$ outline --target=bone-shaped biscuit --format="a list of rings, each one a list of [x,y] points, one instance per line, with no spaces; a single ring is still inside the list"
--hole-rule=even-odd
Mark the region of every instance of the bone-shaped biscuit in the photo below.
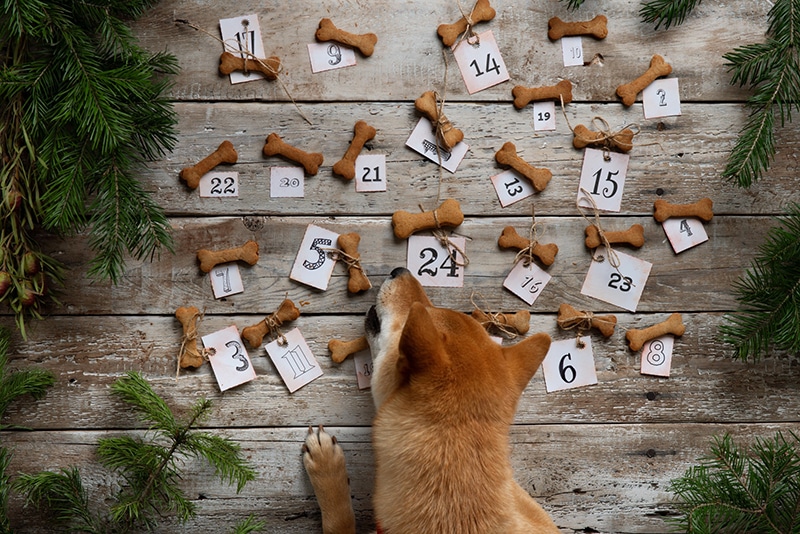
[[[186,182],[187,186],[191,189],[197,189],[201,177],[222,163],[232,164],[237,162],[238,158],[238,154],[233,145],[230,141],[226,140],[219,145],[217,149],[193,166],[182,169],[179,174],[180,179]]]
[[[608,35],[607,22],[607,18],[603,15],[598,15],[589,21],[569,22],[565,22],[555,16],[548,21],[548,38],[554,41],[566,36],[575,36],[584,35],[591,36],[597,39],[603,39]]]
[[[457,41],[458,37],[466,31],[469,24],[468,20],[464,16],[453,24],[442,24],[438,26],[437,31],[444,45],[450,47]],[[478,0],[469,16],[473,25],[482,22],[492,20],[496,14],[495,10],[490,5],[489,0]]]
[[[530,181],[537,192],[543,191],[552,177],[551,171],[545,168],[535,168],[518,156],[515,145],[511,142],[506,142],[501,149],[496,152],[495,157],[498,164],[509,166]]]
[[[349,275],[348,288],[349,293],[358,293],[369,289],[373,286],[360,266],[360,263],[348,263],[348,273]],[[358,252],[358,247],[361,239],[358,233],[353,232],[351,233],[340,234],[337,241],[337,245],[339,249],[356,262],[361,258]]]
[[[531,87],[531,88],[520,85],[516,86],[512,89],[512,95],[514,98],[513,104],[517,109],[521,109],[528,105],[530,102],[548,100],[563,101],[563,105],[572,102],[572,85],[570,81],[565,79],[552,86]]]
[[[306,174],[315,175],[318,173],[319,167],[323,162],[324,158],[321,153],[310,153],[288,144],[284,142],[280,136],[273,132],[268,135],[263,151],[265,156],[269,156],[280,155],[303,166]]]
[[[279,57],[275,56],[271,56],[267,58],[258,60],[249,58],[241,58],[229,52],[223,52],[220,57],[219,72],[224,75],[228,75],[232,72],[237,71],[256,71],[261,73],[269,80],[275,80],[280,70],[281,64]]]
[[[184,339],[182,345],[182,349],[179,362],[180,368],[198,368],[204,363],[204,359],[197,347],[196,322],[200,314],[198,308],[191,306],[184,306],[177,309],[174,315],[182,325]]]
[[[604,132],[597,132],[589,130],[586,126],[579,124],[573,129],[573,146],[577,149],[582,149],[588,146],[594,146],[607,145],[611,148],[615,148],[622,152],[629,152],[633,147],[632,141],[635,134],[631,129],[625,128],[608,138]]]
[[[414,233],[421,230],[432,229],[444,226],[452,227],[460,225],[464,221],[464,216],[461,210],[459,202],[454,199],[447,199],[436,209],[428,212],[412,213],[402,210],[395,212],[392,217],[392,223],[395,236],[401,239],[405,239]]]
[[[259,246],[257,242],[249,239],[246,243],[238,247],[215,251],[204,249],[198,250],[197,254],[197,258],[200,262],[200,270],[206,273],[210,272],[216,265],[236,261],[243,261],[251,265],[257,264],[259,257]]]
[[[566,303],[562,303],[559,308],[557,320],[558,326],[563,329],[570,329],[583,322],[587,322],[589,327],[598,329],[604,337],[610,337],[614,332],[617,321],[616,315],[609,315],[597,316],[588,312],[580,311]]]
[[[660,224],[670,218],[687,217],[695,217],[700,219],[705,222],[709,222],[713,217],[713,203],[710,198],[705,197],[694,203],[690,204],[673,204],[661,199],[655,201],[654,206],[654,217]]]
[[[358,120],[354,126],[354,136],[349,147],[341,160],[334,164],[333,168],[333,172],[349,180],[353,179],[356,173],[355,168],[355,162],[363,147],[366,142],[374,138],[376,134],[376,129],[362,120]]]
[[[344,341],[336,339],[333,339],[328,342],[328,349],[331,354],[331,358],[333,362],[338,364],[345,360],[348,356],[370,348],[366,336],[362,336],[350,341]]]
[[[435,126],[441,124],[441,142],[447,150],[451,150],[454,146],[463,140],[464,134],[460,129],[454,127],[442,112],[441,116],[437,104],[435,95],[433,91],[427,91],[415,100],[415,108],[421,113]]]
[[[642,247],[645,241],[644,236],[644,229],[642,225],[638,224],[634,224],[626,230],[622,231],[604,231],[604,235],[610,244],[626,244],[636,248]],[[586,227],[585,232],[586,236],[585,241],[586,248],[595,249],[604,243],[600,236],[600,232],[595,224]]]
[[[510,248],[523,250],[531,246],[531,241],[519,235],[515,229],[511,226],[506,226],[498,240],[498,245],[504,249]],[[552,265],[558,252],[558,248],[556,244],[541,244],[537,242],[532,248],[531,253],[535,256],[546,266]]]
[[[284,299],[279,306],[278,310],[263,320],[253,325],[246,327],[242,330],[242,338],[248,341],[249,345],[253,348],[259,347],[263,341],[264,337],[272,330],[285,322],[296,320],[300,315],[300,311],[290,299]]]
[[[378,40],[377,35],[373,33],[355,34],[337,28],[331,20],[327,18],[322,18],[317,29],[315,36],[318,41],[334,41],[357,49],[366,57],[371,56],[374,51],[374,47]]]
[[[629,344],[629,348],[634,351],[639,351],[647,341],[660,337],[667,334],[672,334],[675,336],[682,336],[685,331],[685,327],[682,321],[682,317],[680,313],[672,313],[668,319],[662,322],[643,329],[631,329],[626,332],[626,338]]]
[[[521,335],[527,333],[530,327],[530,312],[526,310],[521,310],[514,313],[499,313],[490,315],[479,309],[474,309],[470,315],[487,329],[495,323],[512,328],[516,332]]]
[[[643,74],[628,84],[624,84],[617,87],[616,94],[622,99],[622,103],[626,106],[631,106],[635,101],[638,94],[651,83],[659,77],[669,75],[672,71],[672,67],[664,60],[662,56],[656,54],[652,58],[648,70]]]

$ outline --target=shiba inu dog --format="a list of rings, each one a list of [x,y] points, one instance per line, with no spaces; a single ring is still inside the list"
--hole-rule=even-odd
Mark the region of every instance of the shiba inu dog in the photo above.
[[[505,348],[491,340],[484,328],[467,314],[434,307],[419,282],[405,269],[397,268],[381,286],[376,303],[367,314],[366,328],[374,363],[371,387],[377,413],[373,423],[373,445],[376,462],[374,508],[379,534],[535,534],[560,532],[550,518],[535,500],[513,480],[510,458],[509,432],[520,396],[548,352],[551,337],[542,332]],[[343,453],[336,441],[321,428],[317,433],[310,430],[304,446],[304,462],[322,511],[323,532],[327,534],[355,533],[355,523]]]

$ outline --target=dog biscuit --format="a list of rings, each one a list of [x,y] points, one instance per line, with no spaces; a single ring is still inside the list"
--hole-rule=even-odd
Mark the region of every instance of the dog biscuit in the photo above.
[[[268,135],[263,150],[264,156],[268,156],[280,155],[303,166],[306,174],[315,175],[318,173],[319,167],[323,162],[324,158],[321,153],[310,153],[285,143],[279,135],[273,132]]]
[[[377,35],[373,33],[355,34],[337,28],[331,20],[327,18],[322,18],[317,29],[315,36],[318,41],[334,41],[359,50],[363,56],[368,57],[372,55],[374,51],[374,47],[378,40]]]
[[[358,293],[370,289],[372,285],[360,264],[360,255],[358,251],[358,247],[361,239],[359,233],[351,232],[353,233],[340,234],[338,238],[337,244],[339,248],[346,255],[345,262],[347,264],[349,277],[348,286],[349,293]]]
[[[333,339],[328,342],[328,350],[330,351],[332,361],[337,364],[342,362],[349,356],[370,348],[366,336],[362,336],[350,341],[344,341],[336,339]]]
[[[672,313],[668,319],[662,322],[643,329],[631,329],[626,332],[626,338],[632,351],[639,351],[647,341],[669,334],[676,336],[682,336],[685,331],[685,327],[682,321],[682,317],[680,313]]]
[[[501,327],[507,327],[513,329],[517,334],[522,335],[528,332],[530,325],[530,312],[526,310],[521,310],[514,313],[504,313],[488,314],[479,309],[474,309],[471,313],[472,317],[488,330],[493,325],[497,325]]]
[[[543,191],[552,177],[551,171],[544,168],[536,168],[530,165],[518,156],[515,145],[511,142],[506,142],[501,149],[496,152],[495,156],[496,162],[502,165],[509,166],[530,181],[537,192]]]
[[[572,102],[572,83],[568,80],[563,80],[555,85],[529,88],[521,85],[515,86],[512,90],[512,95],[514,98],[513,104],[517,109],[521,109],[528,105],[530,102],[548,100],[563,101],[563,105]]]
[[[376,134],[376,129],[362,120],[355,122],[354,131],[354,136],[349,147],[341,160],[334,164],[333,168],[333,172],[349,180],[353,179],[356,173],[355,166],[355,162],[363,147],[366,142],[374,138]]]
[[[446,149],[450,150],[457,144],[463,140],[464,135],[462,131],[454,127],[447,117],[442,113],[437,105],[435,95],[433,91],[427,91],[415,100],[415,108],[433,124],[437,129],[437,137],[441,133],[440,140]]]
[[[245,244],[239,247],[215,251],[204,249],[198,250],[197,254],[197,258],[200,262],[200,267],[201,271],[208,273],[217,265],[234,261],[244,261],[250,265],[254,265],[258,262],[259,256],[259,246],[257,242],[249,239]]]
[[[199,186],[200,178],[221,163],[235,164],[238,159],[238,154],[233,145],[230,141],[226,140],[219,145],[217,149],[193,166],[182,169],[179,174],[180,179],[184,181],[190,189],[195,189]]]
[[[246,340],[252,348],[256,348],[261,345],[265,336],[271,332],[273,332],[285,322],[289,322],[297,319],[300,315],[300,311],[290,299],[284,299],[279,306],[278,310],[272,314],[256,324],[246,327],[242,331],[242,338]]]
[[[468,27],[478,23],[492,20],[496,14],[495,10],[490,5],[489,0],[478,0],[469,15],[469,20],[463,17],[453,24],[441,24],[437,29],[437,33],[440,37],[444,45],[450,47],[457,42],[459,36],[467,31]]]
[[[655,201],[654,206],[654,217],[660,224],[670,218],[676,217],[695,217],[700,219],[705,222],[709,222],[713,217],[713,203],[710,198],[706,197],[694,203],[690,204],[673,204],[661,199]]]
[[[604,231],[603,233],[609,244],[625,244],[637,248],[641,247],[645,243],[643,226],[639,224],[634,224],[626,230],[622,231]],[[585,232],[586,235],[585,242],[586,247],[592,249],[599,247],[603,242],[598,229],[596,225],[593,224],[586,227]]]
[[[551,18],[548,22],[548,38],[554,41],[566,36],[591,36],[597,39],[603,39],[608,35],[607,22],[607,17],[603,15],[598,15],[589,21],[569,22],[564,22],[558,17]]]
[[[506,226],[503,230],[498,242],[499,246],[504,249],[511,248],[522,250],[528,249],[532,244],[530,240],[519,235],[515,229],[511,226]],[[537,242],[533,246],[531,253],[535,256],[546,266],[552,265],[558,252],[558,248],[556,244],[541,244]]]
[[[588,146],[604,146],[624,152],[629,152],[633,147],[632,141],[635,134],[630,128],[626,128],[612,135],[607,134],[603,132],[597,132],[589,130],[586,126],[579,124],[573,129],[573,146],[577,149],[582,149]]]
[[[464,221],[464,216],[461,210],[459,202],[453,199],[447,199],[436,209],[428,212],[412,213],[402,210],[395,212],[392,217],[392,223],[395,236],[401,239],[405,239],[417,231],[438,228],[444,226],[452,227],[460,225]]]
[[[271,56],[265,59],[259,59],[241,58],[229,52],[223,52],[220,57],[219,72],[224,75],[228,75],[235,71],[254,71],[262,73],[268,80],[274,80],[277,78],[281,65],[280,59],[276,56]]]
[[[204,362],[203,356],[197,347],[197,339],[196,324],[197,320],[200,315],[198,308],[191,306],[180,307],[175,311],[175,316],[182,325],[183,335],[182,349],[179,358],[179,364],[180,368],[199,368]]]
[[[603,336],[607,338],[613,335],[617,321],[616,315],[609,315],[597,316],[590,312],[580,311],[566,303],[562,303],[559,308],[557,322],[559,327],[566,330],[578,327],[579,330],[587,330],[591,328],[595,328],[600,331]]]
[[[672,67],[664,60],[662,56],[656,54],[652,58],[648,70],[643,74],[630,83],[618,86],[615,93],[622,99],[622,103],[626,106],[630,106],[634,103],[639,92],[640,92],[656,79],[663,76],[669,75],[672,71]]]

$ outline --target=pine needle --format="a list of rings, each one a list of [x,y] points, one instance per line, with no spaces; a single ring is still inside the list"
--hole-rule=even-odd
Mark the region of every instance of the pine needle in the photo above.
[[[669,26],[682,24],[688,15],[694,10],[701,0],[652,0],[642,3],[639,14],[642,20],[647,23],[655,23],[656,31],[663,23],[665,29],[669,29]]]

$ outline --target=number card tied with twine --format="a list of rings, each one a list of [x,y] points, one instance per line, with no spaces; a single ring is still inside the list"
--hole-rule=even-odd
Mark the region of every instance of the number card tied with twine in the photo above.
[[[296,320],[300,315],[300,311],[290,299],[285,299],[279,306],[278,310],[257,323],[243,329],[242,336],[252,348],[256,348],[260,346],[267,335],[269,335],[283,341],[284,337],[279,328],[285,323]]]
[[[638,132],[638,127],[635,132],[629,125],[617,131],[612,131],[607,121],[601,117],[597,116],[592,119],[592,125],[595,130],[594,132],[582,124],[577,125],[572,131],[574,136],[573,141],[573,146],[577,149],[582,149],[588,146],[595,147],[627,153],[633,148],[633,138]]]
[[[459,1],[458,5],[463,17],[453,24],[442,24],[437,28],[437,32],[445,46],[452,47],[459,40],[459,36],[463,39],[469,39],[475,37],[473,29],[474,25],[478,23],[492,20],[495,16],[496,12],[491,6],[489,0],[478,0],[469,14],[465,13],[462,8]]]
[[[415,108],[434,125],[436,133],[436,139],[443,147],[449,151],[457,144],[463,140],[464,136],[463,132],[459,129],[455,127],[445,115],[443,111],[444,103],[444,98],[439,99],[434,91],[427,91],[415,100]]]

